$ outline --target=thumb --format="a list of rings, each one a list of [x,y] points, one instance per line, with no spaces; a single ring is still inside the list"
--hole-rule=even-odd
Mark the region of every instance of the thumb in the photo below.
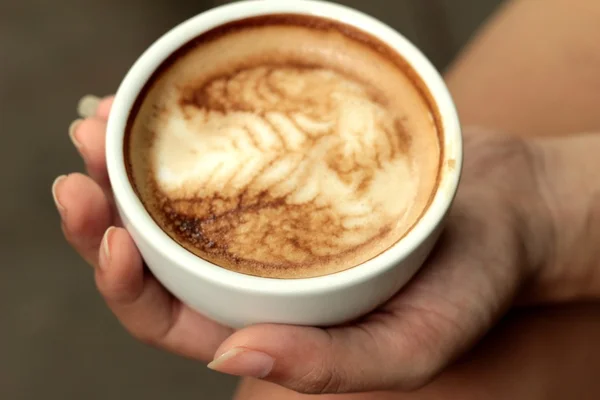
[[[353,324],[327,329],[279,325],[257,325],[246,328],[235,333],[222,343],[210,368],[229,374],[263,379],[303,393],[314,394],[360,392],[390,389],[414,390],[428,383],[450,363],[467,350],[485,333],[508,306],[517,290],[522,271],[521,247],[516,245],[512,229],[501,224],[488,224],[462,213],[454,215],[429,262],[406,288],[380,309]]]
[[[435,373],[429,366],[433,365],[424,354],[410,354],[421,347],[413,340],[399,340],[402,336],[401,332],[390,332],[386,322],[380,324],[371,323],[364,326],[358,325],[329,329],[276,325],[259,325],[246,328],[230,336],[217,350],[215,360],[208,365],[210,369],[233,375],[263,379],[302,393],[313,394],[360,392],[394,387],[398,385],[397,376],[403,376],[402,387],[408,389],[419,387]]]

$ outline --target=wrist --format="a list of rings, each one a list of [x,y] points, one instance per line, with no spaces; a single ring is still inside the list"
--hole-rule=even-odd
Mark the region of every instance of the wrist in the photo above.
[[[536,167],[539,150],[535,144],[521,138],[504,134],[497,134],[482,128],[464,130],[465,158],[461,187],[461,191],[470,190],[468,198],[472,198],[474,210],[478,209],[478,204],[485,204],[484,218],[491,222],[498,237],[504,239],[495,244],[510,261],[508,273],[521,284],[522,292],[529,295],[523,300],[527,302],[538,302],[540,288],[530,283],[536,282],[545,266],[548,253],[546,248],[552,248],[553,239],[553,231],[550,227],[552,219],[544,197],[540,193],[539,168]]]
[[[527,288],[526,299],[536,302],[561,302],[596,299],[600,298],[600,178],[597,171],[600,171],[600,135],[578,135],[560,139],[544,139],[528,141],[536,184],[537,200],[531,204],[541,207],[537,214],[532,233],[534,237],[529,241],[532,251],[539,256],[539,264],[535,270],[531,286]]]

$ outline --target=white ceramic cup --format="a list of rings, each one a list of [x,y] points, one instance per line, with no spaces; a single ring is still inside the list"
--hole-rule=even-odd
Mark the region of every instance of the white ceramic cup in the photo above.
[[[254,0],[234,3],[207,11],[179,25],[160,38],[140,57],[128,73],[119,88],[109,118],[106,145],[108,171],[118,209],[126,228],[132,236],[150,270],[163,285],[183,302],[199,312],[221,323],[235,328],[258,323],[278,323],[323,326],[333,325],[349,321],[369,312],[389,299],[404,286],[425,261],[440,233],[443,221],[457,190],[462,162],[462,145],[460,124],[452,99],[440,75],[422,53],[404,37],[378,20],[350,8],[327,2],[303,0]],[[360,265],[338,273],[320,277],[301,279],[271,279],[240,274],[214,265],[187,251],[172,239],[154,222],[133,190],[126,171],[123,147],[126,124],[136,98],[152,74],[166,58],[183,45],[205,32],[226,23],[254,16],[291,13],[324,17],[353,26],[378,38],[396,51],[412,66],[426,86],[436,106],[443,131],[443,158],[438,188],[428,209],[412,230],[392,247],[375,258]]]

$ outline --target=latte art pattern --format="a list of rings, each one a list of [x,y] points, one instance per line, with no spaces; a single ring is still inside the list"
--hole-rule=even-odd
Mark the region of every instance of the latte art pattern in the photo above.
[[[276,25],[234,31],[197,46],[160,75],[144,98],[130,132],[130,164],[132,179],[144,204],[157,223],[182,246],[210,262],[235,271],[267,277],[288,278],[317,276],[346,269],[367,261],[389,248],[411,228],[426,206],[435,184],[439,154],[436,130],[425,102],[407,77],[394,64],[366,46],[333,30],[321,31],[310,28]],[[289,46],[292,41],[303,46]]]
[[[406,153],[409,139],[401,133],[402,126],[358,84],[333,71],[309,68],[261,67],[241,71],[230,77],[217,79],[196,90],[182,94],[181,106],[157,120],[153,155],[157,186],[168,201],[168,209],[173,213],[172,220],[192,244],[208,251],[274,265],[311,262],[316,258],[337,255],[371,241],[392,228],[385,222],[401,220],[416,190]],[[392,198],[386,194],[391,181],[402,182],[402,191]]]

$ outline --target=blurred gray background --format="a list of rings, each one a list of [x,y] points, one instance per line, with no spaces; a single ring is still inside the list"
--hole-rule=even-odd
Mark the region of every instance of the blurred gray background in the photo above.
[[[82,170],[82,164],[67,136],[67,128],[75,116],[76,101],[84,94],[104,95],[113,93],[127,70],[145,48],[175,24],[225,1],[189,0],[0,0],[0,129],[3,139],[0,149],[2,193],[0,200],[0,233],[0,400],[65,399],[230,399],[237,381],[208,371],[202,363],[182,359],[139,344],[129,337],[105,307],[94,287],[91,269],[63,241],[56,212],[50,194],[51,182],[60,174]],[[369,13],[388,23],[412,40],[443,70],[473,32],[502,0],[346,0],[341,2]]]

